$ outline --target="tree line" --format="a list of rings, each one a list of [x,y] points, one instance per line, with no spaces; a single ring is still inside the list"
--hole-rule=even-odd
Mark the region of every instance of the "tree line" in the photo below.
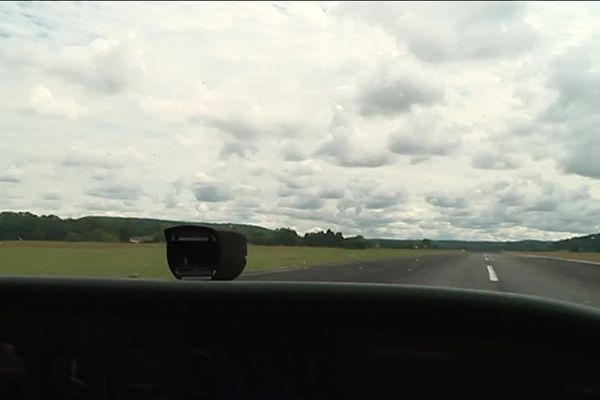
[[[74,219],[67,218],[63,219],[54,215],[43,215],[39,216],[29,212],[1,212],[0,217],[0,240],[66,241],[77,242],[127,242],[133,240],[140,240],[146,242],[159,242],[164,241],[163,229],[186,222],[138,218],[104,217],[85,217]],[[353,248],[369,248],[369,242],[361,236],[346,237],[340,232],[335,233],[329,229],[325,231],[308,233],[301,237],[295,230],[288,228],[283,228],[272,230],[257,226],[238,224],[201,224],[217,228],[225,228],[243,233],[251,244],[264,245],[313,246]]]
[[[574,252],[600,252],[600,234],[595,234],[552,242],[529,240],[503,242],[417,239],[411,240],[385,239],[367,239],[359,235],[346,237],[340,232],[335,232],[330,229],[324,231],[312,232],[301,235],[291,228],[281,228],[273,230],[258,226],[241,224],[225,224],[201,223],[214,228],[224,228],[243,233],[251,244],[264,245],[309,246],[334,247],[361,249],[371,247],[410,249],[418,248],[437,249],[460,249],[470,251],[553,251],[560,250]],[[68,218],[64,219],[54,215],[37,215],[27,212],[0,212],[0,240],[18,240],[92,242],[126,242],[139,237],[142,241],[157,242],[164,241],[163,230],[168,227],[183,224],[187,222],[140,218],[108,217],[96,217],[92,216],[73,219]]]
[[[273,236],[269,239],[252,237],[254,244],[297,246],[335,247],[361,249],[370,247],[370,242],[360,235],[345,238],[341,232],[334,232],[330,229],[324,231],[310,232],[301,237],[295,230],[289,228],[280,228],[273,231]]]

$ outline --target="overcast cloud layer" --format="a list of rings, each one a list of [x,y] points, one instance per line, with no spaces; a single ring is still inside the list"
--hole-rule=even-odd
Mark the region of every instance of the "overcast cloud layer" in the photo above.
[[[599,4],[513,3],[377,3],[143,4],[133,3],[1,3],[0,16],[0,210],[22,210],[71,217],[93,214],[154,217],[168,219],[249,223],[271,227],[290,226],[302,232],[324,227],[372,237],[484,239],[557,238],[600,231],[600,8]]]

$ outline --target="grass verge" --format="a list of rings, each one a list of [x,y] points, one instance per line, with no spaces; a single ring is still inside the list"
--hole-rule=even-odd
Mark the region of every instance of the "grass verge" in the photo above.
[[[166,260],[164,244],[92,243],[47,242],[1,242],[0,247],[0,275],[42,275],[104,277],[126,277],[132,274],[137,274],[143,278],[172,279]],[[244,272],[273,271],[283,269],[339,263],[419,256],[432,254],[447,253],[452,251],[389,249],[367,249],[355,250],[336,248],[267,246],[248,245],[248,264]]]
[[[548,257],[555,258],[560,258],[585,261],[598,262],[600,263],[600,252],[582,253],[565,252],[561,251],[555,252],[537,252],[517,253],[513,253],[520,255],[528,255]]]

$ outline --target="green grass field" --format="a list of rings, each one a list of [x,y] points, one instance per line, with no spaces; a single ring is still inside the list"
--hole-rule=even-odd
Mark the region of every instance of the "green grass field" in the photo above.
[[[137,274],[142,278],[172,279],[166,263],[165,248],[164,244],[131,244],[48,242],[1,242],[0,247],[0,275],[51,275],[74,276],[121,277]],[[435,250],[368,249],[360,250],[352,250],[336,248],[256,246],[250,245],[248,249],[248,264],[244,272],[270,271],[298,267],[357,261],[416,256],[439,253]]]
[[[523,253],[515,252],[514,254],[520,255],[521,254],[533,255],[549,257],[562,258],[575,260],[579,260],[596,262],[600,262],[600,253],[596,252],[588,252],[577,253],[565,251],[557,251],[555,252],[529,252]]]

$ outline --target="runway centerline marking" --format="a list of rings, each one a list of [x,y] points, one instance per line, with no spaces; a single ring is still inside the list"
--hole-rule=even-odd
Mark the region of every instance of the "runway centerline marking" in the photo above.
[[[489,277],[489,280],[493,282],[498,282],[499,280],[497,275],[493,267],[494,266],[488,265],[486,267]]]

